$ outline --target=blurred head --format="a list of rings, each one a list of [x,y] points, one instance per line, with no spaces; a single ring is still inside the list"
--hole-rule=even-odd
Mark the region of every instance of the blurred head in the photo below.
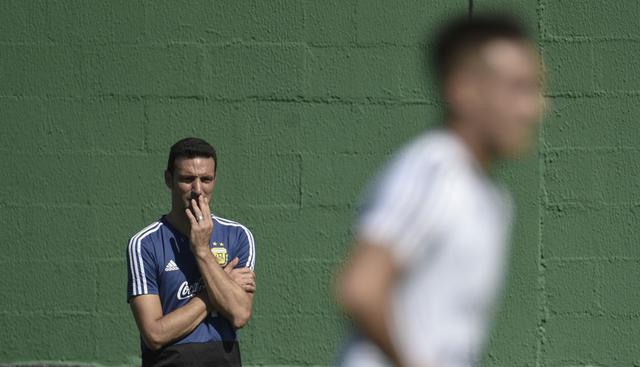
[[[543,79],[541,60],[534,44],[527,32],[521,24],[509,16],[489,15],[479,15],[470,19],[465,17],[450,23],[444,27],[436,40],[434,56],[434,64],[440,83],[442,95],[447,106],[448,120],[454,124],[464,124],[463,128],[474,134],[489,152],[497,156],[517,156],[529,148],[543,109],[543,99],[542,95]]]
[[[167,166],[165,173],[165,182],[171,191],[172,203],[172,209],[184,212],[190,205],[191,198],[197,199],[201,194],[211,202],[211,197],[215,184],[217,165],[217,158],[215,149],[207,142],[198,138],[186,138],[179,141],[172,146],[170,150]]]

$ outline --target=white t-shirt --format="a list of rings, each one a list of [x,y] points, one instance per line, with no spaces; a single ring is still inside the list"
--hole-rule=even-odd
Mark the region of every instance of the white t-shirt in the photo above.
[[[412,364],[436,367],[468,367],[476,364],[484,344],[495,298],[501,288],[511,220],[511,202],[509,194],[486,175],[460,138],[451,130],[437,130],[421,136],[400,152],[382,172],[369,191],[355,229],[356,237],[367,242],[388,247],[395,262],[403,272],[394,290],[390,330],[395,348],[406,361]],[[340,360],[341,366],[388,366],[389,362],[378,348],[364,337],[356,335],[347,345]]]

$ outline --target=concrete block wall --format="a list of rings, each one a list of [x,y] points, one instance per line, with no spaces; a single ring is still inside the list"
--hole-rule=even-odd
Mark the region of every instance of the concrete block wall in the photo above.
[[[513,6],[530,20],[536,30],[549,74],[549,109],[536,152],[523,161],[503,164],[498,172],[514,189],[518,210],[509,280],[486,357],[487,366],[640,366],[639,290],[635,283],[640,275],[638,161],[639,76],[640,4],[635,1],[490,0],[392,1],[377,0],[157,1],[3,0],[0,4],[0,155],[0,218],[4,255],[0,260],[0,362],[38,361],[75,361],[114,365],[136,365],[138,352],[137,332],[125,300],[126,269],[124,253],[128,237],[167,210],[170,201],[161,177],[170,144],[190,134],[209,139],[220,152],[219,180],[213,203],[214,212],[249,225],[256,238],[259,287],[253,319],[240,336],[246,365],[329,365],[333,359],[346,326],[329,299],[331,274],[348,249],[350,221],[363,184],[395,149],[424,129],[438,124],[440,106],[421,60],[421,37],[447,15]]]

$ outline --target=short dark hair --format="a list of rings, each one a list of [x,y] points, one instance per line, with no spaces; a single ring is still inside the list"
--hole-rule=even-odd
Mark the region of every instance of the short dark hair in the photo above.
[[[173,173],[175,168],[175,161],[179,158],[194,158],[196,157],[213,158],[214,162],[214,176],[218,166],[217,156],[214,147],[204,140],[199,138],[189,137],[180,140],[173,145],[170,150],[167,166],[167,171]]]
[[[520,42],[531,42],[531,38],[525,25],[515,15],[507,13],[488,13],[456,18],[445,24],[437,34],[433,43],[432,62],[434,68],[440,82],[446,79],[457,66],[461,58],[467,53],[497,39],[505,39]]]

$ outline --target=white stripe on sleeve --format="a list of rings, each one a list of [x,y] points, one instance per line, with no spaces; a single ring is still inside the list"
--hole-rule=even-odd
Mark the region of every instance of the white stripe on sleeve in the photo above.
[[[161,224],[160,222],[155,222],[140,231],[130,239],[128,249],[131,275],[132,277],[132,295],[137,295],[142,294],[142,290],[146,288],[146,280],[144,277],[144,264],[141,257],[139,247],[139,241],[144,237],[153,231],[157,230]]]

